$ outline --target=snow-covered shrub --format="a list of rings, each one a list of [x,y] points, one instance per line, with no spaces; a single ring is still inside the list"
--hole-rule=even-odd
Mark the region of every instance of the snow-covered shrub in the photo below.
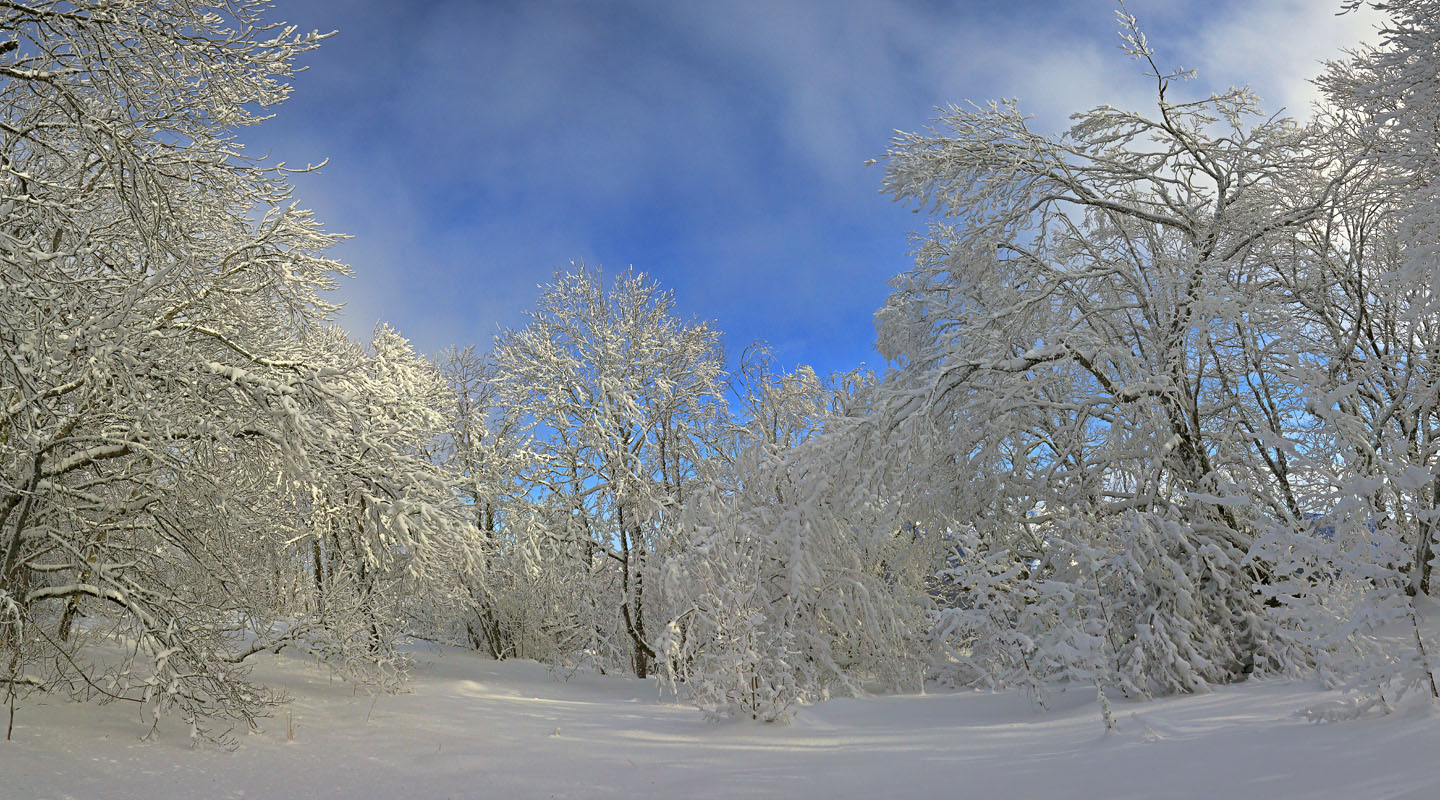
[[[919,688],[923,669],[917,637],[923,621],[924,593],[915,562],[914,532],[896,525],[883,510],[852,505],[833,479],[836,470],[848,470],[848,454],[828,449],[844,439],[802,436],[777,442],[773,432],[743,435],[728,479],[691,498],[680,518],[682,535],[666,566],[666,602],[673,615],[662,648],[672,681],[683,681],[690,698],[709,714],[783,720],[791,707],[840,693],[857,694],[869,688]],[[817,409],[809,424],[818,427],[821,413]]]
[[[1241,571],[1215,544],[1193,547],[1194,536],[1180,524],[1134,513],[1114,519],[1068,519],[1051,527],[1038,554],[1023,554],[989,544],[973,530],[952,534],[958,553],[938,576],[929,638],[941,649],[931,671],[937,679],[957,685],[1025,688],[1042,703],[1048,687],[1109,685],[1134,698],[1196,690],[1255,672],[1258,658],[1263,669],[1275,661],[1267,643],[1249,639],[1265,627],[1254,594],[1226,583]]]
[[[1268,565],[1275,577],[1261,587],[1270,602],[1266,612],[1276,621],[1276,640],[1289,671],[1304,675],[1313,669],[1328,687],[1342,689],[1361,701],[1348,707],[1355,714],[1376,707],[1387,710],[1412,691],[1433,694],[1436,665],[1431,656],[1438,643],[1422,619],[1429,604],[1409,591],[1412,550],[1399,530],[1374,515],[1363,500],[1353,498],[1328,515],[1314,518],[1298,531],[1277,526],[1257,540],[1251,556]]]

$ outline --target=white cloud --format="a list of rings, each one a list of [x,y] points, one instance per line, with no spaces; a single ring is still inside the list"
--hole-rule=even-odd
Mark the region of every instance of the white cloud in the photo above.
[[[1321,72],[1324,61],[1342,58],[1342,50],[1358,46],[1362,41],[1374,43],[1381,16],[1368,6],[1341,16],[1339,0],[1257,0],[1231,6],[1224,15],[1202,24],[1192,46],[1200,61],[1195,65],[1207,81],[1251,86],[1273,112],[1283,106],[1291,117],[1309,117],[1311,105],[1321,97],[1311,80]]]
[[[839,325],[868,330],[869,313],[884,299],[885,278],[905,265],[905,227],[912,219],[876,196],[880,172],[860,165],[883,152],[894,129],[921,128],[938,105],[1016,96],[1041,129],[1059,131],[1071,113],[1106,103],[1144,111],[1154,107],[1153,82],[1119,50],[1110,0],[950,4],[917,0],[762,2],[570,4],[558,3],[483,4],[439,0],[414,15],[378,5],[403,25],[389,40],[355,41],[346,70],[330,69],[322,91],[345,92],[357,102],[285,149],[312,158],[331,153],[337,161],[322,177],[303,181],[299,195],[335,228],[358,236],[335,253],[355,266],[358,277],[344,288],[347,326],[364,335],[378,318],[392,321],[426,351],[454,342],[487,343],[497,324],[520,324],[539,284],[573,258],[587,258],[613,270],[633,263],[678,290],[682,308],[718,322],[736,338],[825,339]],[[1201,74],[1190,93],[1247,82],[1274,108],[1304,113],[1320,63],[1374,30],[1373,12],[1334,17],[1340,0],[1257,0],[1212,4],[1194,0],[1130,0],[1165,64],[1197,67]]]

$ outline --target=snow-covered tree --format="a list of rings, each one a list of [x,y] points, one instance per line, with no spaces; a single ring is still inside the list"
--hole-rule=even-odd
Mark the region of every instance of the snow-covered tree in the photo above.
[[[946,109],[933,131],[898,135],[887,157],[885,190],[938,216],[878,318],[881,349],[899,365],[881,384],[869,429],[887,502],[910,504],[959,581],[940,593],[955,602],[945,617],[995,616],[978,630],[968,621],[954,630],[993,638],[964,648],[1012,653],[995,664],[1003,674],[1022,656],[1027,669],[1088,681],[1106,661],[1104,678],[1138,694],[1192,689],[1279,667],[1264,587],[1275,578],[1265,561],[1248,558],[1259,533],[1277,525],[1296,532],[1317,509],[1303,503],[1292,464],[1307,397],[1295,380],[1319,265],[1306,245],[1360,169],[1357,157],[1332,143],[1328,127],[1263,116],[1254,97],[1241,88],[1187,103],[1172,97],[1181,74],[1162,73],[1132,18],[1121,15],[1126,46],[1155,80],[1158,113],[1147,115],[1104,106],[1075,115],[1073,127],[1059,137],[1036,133],[1013,103]],[[1063,621],[1080,607],[1104,621]],[[1042,646],[1066,626],[1070,641]]]
[[[460,478],[442,457],[455,399],[438,368],[388,325],[377,325],[367,349],[333,327],[314,358],[335,373],[324,384],[339,402],[313,410],[328,439],[306,466],[305,490],[298,505],[305,530],[297,556],[306,574],[308,624],[290,627],[308,629],[302,644],[358,677],[375,677],[374,666],[397,667],[392,643],[408,627],[440,627],[467,606],[462,579],[473,571],[481,543],[463,500]]]
[[[1327,680],[1369,693],[1372,703],[1388,704],[1412,686],[1436,695],[1433,661],[1422,618],[1435,562],[1435,524],[1440,503],[1435,372],[1440,343],[1435,317],[1437,203],[1433,187],[1440,176],[1440,140],[1435,123],[1440,117],[1440,6],[1427,2],[1376,3],[1390,17],[1378,46],[1363,48],[1330,65],[1320,81],[1329,101],[1323,120],[1335,145],[1356,165],[1354,175],[1323,222],[1298,241],[1312,266],[1310,290],[1299,294],[1305,335],[1292,377],[1303,388],[1309,424],[1297,433],[1295,465],[1306,480],[1297,490],[1314,510],[1307,535],[1296,538],[1275,530],[1258,542],[1256,557],[1273,560],[1278,579],[1268,590],[1286,642],[1306,652]]]
[[[418,451],[431,421],[396,400],[415,386],[396,382],[409,348],[389,332],[378,332],[374,357],[361,357],[324,326],[332,307],[322,297],[347,270],[323,254],[335,239],[292,202],[284,170],[246,157],[234,132],[262,120],[287,94],[293,59],[324,38],[265,22],[266,2],[78,2],[7,2],[0,14],[0,297],[0,654],[7,687],[40,686],[176,709],[202,734],[216,721],[251,721],[274,697],[245,680],[244,659],[255,651],[301,640],[317,627],[292,617],[300,570],[328,525],[353,545],[348,562],[361,584],[399,570],[419,575],[433,554],[462,545],[450,539],[453,494]]]
[[[857,694],[867,686],[918,688],[923,668],[917,636],[923,620],[925,563],[914,561],[914,532],[891,518],[894,509],[851,503],[847,486],[832,477],[852,470],[855,453],[833,445],[847,443],[845,436],[821,433],[828,426],[850,423],[842,414],[867,383],[859,373],[844,381],[820,381],[808,366],[787,374],[778,370],[763,349],[752,349],[741,362],[736,381],[736,435],[729,458],[714,482],[690,497],[681,514],[681,545],[665,566],[665,591],[673,616],[662,640],[668,674],[707,715],[748,717],[770,721],[786,718],[794,705],[823,699],[834,693]]]
[[[463,580],[469,607],[463,623],[466,639],[473,647],[486,649],[493,658],[522,657],[551,661],[562,660],[540,629],[549,625],[550,595],[565,595],[565,586],[545,583],[547,572],[536,568],[543,547],[537,506],[522,492],[521,477],[530,470],[518,414],[499,404],[496,361],[468,347],[451,349],[441,355],[440,366],[456,398],[447,451],[451,467],[460,474],[473,525],[479,540],[479,564]]]
[[[607,284],[600,272],[580,266],[546,286],[526,328],[501,335],[495,348],[500,403],[527,426],[531,464],[525,476],[525,494],[537,503],[529,519],[543,530],[544,569],[566,586],[564,600],[572,605],[562,633],[580,651],[606,668],[624,664],[642,678],[652,673],[654,658],[654,583],[658,562],[667,555],[678,509],[694,486],[706,480],[710,455],[717,442],[723,367],[719,333],[706,323],[681,321],[673,315],[673,298],[644,275],[628,271]]]

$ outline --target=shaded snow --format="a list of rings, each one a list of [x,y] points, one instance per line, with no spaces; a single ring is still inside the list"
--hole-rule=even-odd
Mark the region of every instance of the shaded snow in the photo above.
[[[155,741],[139,741],[148,730],[131,708],[31,701],[17,708],[15,742],[0,742],[0,798],[313,797],[557,798],[884,797],[1148,797],[1440,798],[1440,713],[1425,706],[1389,716],[1319,726],[1296,717],[1296,710],[1334,699],[1334,695],[1293,683],[1263,683],[1140,704],[1116,703],[1120,732],[1107,735],[1090,697],[1063,698],[1042,712],[1016,694],[959,693],[835,700],[799,711],[794,724],[706,723],[693,708],[662,701],[652,683],[581,673],[562,683],[534,662],[490,662],[470,652],[422,652],[408,693],[373,699],[329,678],[324,669],[299,657],[266,657],[257,674],[289,691],[295,701],[232,752],[188,748],[188,732],[177,722],[164,723]],[[294,719],[294,741],[286,741],[288,719]]]

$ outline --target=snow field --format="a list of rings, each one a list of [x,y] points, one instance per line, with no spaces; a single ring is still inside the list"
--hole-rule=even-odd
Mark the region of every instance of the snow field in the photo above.
[[[1303,720],[1297,710],[1336,700],[1334,694],[1293,682],[1262,682],[1143,703],[1113,702],[1120,730],[1107,736],[1092,696],[1072,692],[1039,711],[1021,694],[968,692],[833,700],[799,710],[792,725],[705,722],[693,708],[659,696],[654,683],[580,672],[563,681],[533,662],[494,662],[463,650],[419,652],[413,680],[404,694],[373,697],[352,690],[312,661],[296,656],[264,657],[256,676],[289,692],[294,701],[234,750],[191,749],[185,726],[168,719],[148,742],[140,739],[151,729],[126,705],[83,705],[34,699],[17,708],[14,742],[0,744],[0,798],[355,798],[884,798],[995,797],[1018,798],[1440,798],[1440,712],[1422,702],[1389,716],[1320,725]]]

